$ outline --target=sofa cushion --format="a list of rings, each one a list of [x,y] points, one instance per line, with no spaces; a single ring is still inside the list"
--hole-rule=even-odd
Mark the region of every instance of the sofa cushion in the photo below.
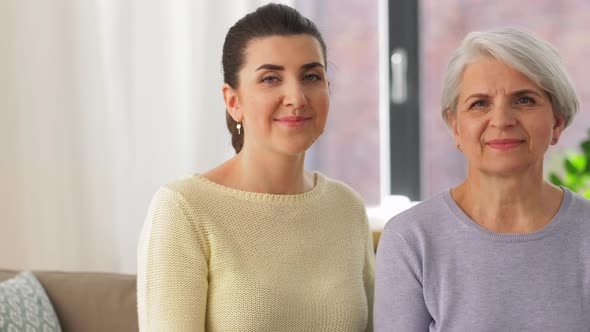
[[[44,287],[58,316],[63,332],[78,331],[91,332],[98,331],[120,332],[127,331],[138,331],[137,309],[136,302],[136,277],[132,275],[113,273],[85,272],[61,272],[33,271]],[[14,274],[14,271],[0,269],[0,281]]]
[[[34,275],[30,272],[23,272],[10,279],[4,281],[0,283],[0,331],[61,331],[58,319],[50,301],[42,286]]]

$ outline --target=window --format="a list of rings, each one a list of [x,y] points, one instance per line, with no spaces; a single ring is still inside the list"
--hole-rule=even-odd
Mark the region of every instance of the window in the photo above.
[[[439,101],[446,64],[452,52],[468,32],[510,26],[523,28],[541,36],[558,48],[576,85],[582,106],[590,102],[590,67],[585,64],[590,54],[590,44],[584,34],[590,29],[590,3],[572,0],[558,2],[549,0],[527,1],[500,0],[492,2],[476,2],[468,0],[395,0],[368,1],[356,0],[328,1],[296,0],[293,5],[317,24],[324,35],[328,48],[329,70],[332,86],[332,98],[331,111],[326,131],[308,154],[307,166],[348,183],[364,197],[368,205],[377,205],[385,195],[395,194],[408,196],[413,200],[423,200],[462,181],[466,175],[466,163],[462,154],[456,150],[451,135],[441,119]],[[583,107],[571,126],[565,131],[559,144],[547,153],[546,171],[559,167],[559,157],[585,137],[590,126],[590,113],[584,112]],[[387,25],[385,40],[388,48],[380,59],[379,21],[382,14]],[[380,98],[382,104],[386,104],[386,116],[380,115]],[[380,135],[380,124],[386,129],[388,136]],[[380,75],[385,83],[380,97]]]
[[[343,181],[350,185],[363,196],[367,204],[375,205],[380,203],[380,169],[379,98],[379,89],[378,18],[377,1],[352,0],[332,1],[296,0],[294,6],[317,24],[323,35],[328,48],[328,75],[331,81],[331,106],[326,130],[308,153],[306,163],[310,169],[317,169],[329,176]]]

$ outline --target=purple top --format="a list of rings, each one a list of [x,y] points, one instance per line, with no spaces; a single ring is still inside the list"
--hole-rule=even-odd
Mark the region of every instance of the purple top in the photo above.
[[[463,212],[453,199],[449,191],[441,193],[392,218],[387,224],[379,242],[375,283],[374,331],[422,332],[427,331],[590,331],[590,201],[564,188],[564,197],[559,211],[549,224],[537,232],[526,234],[498,234],[481,227]]]

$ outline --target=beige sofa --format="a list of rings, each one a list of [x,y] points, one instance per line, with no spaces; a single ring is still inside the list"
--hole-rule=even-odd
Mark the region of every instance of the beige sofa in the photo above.
[[[34,271],[35,276],[39,279],[52,303],[64,332],[74,331],[91,332],[99,332],[138,331],[138,326],[136,306],[136,276],[110,273],[84,272],[56,272]],[[0,282],[15,276],[20,271],[6,270],[0,269]]]

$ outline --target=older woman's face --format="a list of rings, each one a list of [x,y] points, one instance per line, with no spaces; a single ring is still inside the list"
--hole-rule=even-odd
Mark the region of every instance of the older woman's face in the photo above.
[[[504,175],[514,175],[532,168],[542,167],[544,154],[554,138],[558,139],[563,129],[564,120],[561,116],[554,113],[550,99],[546,92],[521,73],[491,57],[481,57],[466,67],[463,73],[457,107],[455,116],[449,115],[456,144],[460,146],[467,158],[470,170],[474,168],[487,174]]]

